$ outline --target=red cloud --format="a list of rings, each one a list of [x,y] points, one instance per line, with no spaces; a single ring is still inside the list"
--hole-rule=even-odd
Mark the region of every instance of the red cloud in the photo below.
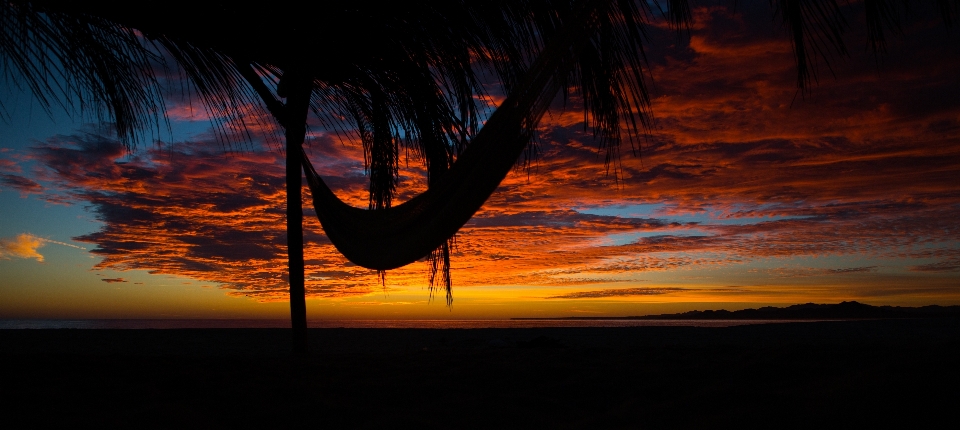
[[[797,96],[790,43],[777,34],[751,27],[755,21],[721,8],[697,9],[690,46],[651,51],[656,127],[648,137],[638,136],[642,158],[626,157],[611,166],[595,147],[572,97],[567,112],[555,111],[540,127],[540,155],[529,170],[512,173],[479,212],[458,234],[453,259],[454,285],[574,285],[636,282],[640,273],[683,273],[687,270],[739,267],[762,260],[769,267],[755,271],[758,286],[803,277],[830,278],[840,291],[855,291],[855,279],[885,279],[944,275],[956,270],[960,197],[955,183],[960,174],[960,88],[952,84],[960,73],[960,57],[937,55],[921,42],[904,47],[895,64],[884,65],[879,79],[874,61],[834,62],[837,79],[823,77],[811,94]],[[109,139],[88,135],[57,139],[37,149],[34,156],[48,168],[41,178],[92,206],[103,228],[75,239],[96,244],[101,269],[141,269],[217,283],[232,294],[266,300],[286,300],[282,160],[278,151],[253,149],[225,154],[212,142],[179,143],[129,155]],[[349,264],[326,239],[315,218],[307,217],[305,244],[308,295],[338,297],[381,291],[374,272]],[[308,145],[311,161],[344,200],[360,208],[368,205],[361,144],[341,139],[316,131]],[[426,284],[426,264],[418,263],[388,273],[388,285],[416,286]],[[414,159],[401,171],[401,201],[426,188],[422,171]],[[872,262],[789,268],[784,262],[793,257],[855,256]],[[658,204],[656,212],[600,216],[582,209]],[[665,286],[554,295],[584,297],[605,292],[673,291]],[[666,30],[654,28],[652,38],[666,38]],[[897,261],[897,270],[875,260]],[[896,291],[920,291],[907,284]]]

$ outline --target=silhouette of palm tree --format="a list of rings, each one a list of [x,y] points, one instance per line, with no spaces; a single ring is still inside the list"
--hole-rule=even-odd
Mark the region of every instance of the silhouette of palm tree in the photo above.
[[[139,44],[137,31],[176,60],[193,82],[208,109],[227,120],[245,121],[241,107],[250,104],[262,106],[285,128],[287,167],[287,222],[293,325],[305,329],[300,192],[301,149],[308,110],[312,108],[322,119],[331,120],[334,115],[353,119],[367,150],[371,174],[370,207],[387,213],[395,190],[398,145],[408,145],[425,161],[432,189],[479,130],[481,111],[474,96],[483,92],[475,70],[478,63],[495,73],[508,93],[528,85],[527,70],[534,58],[551,58],[550,65],[538,65],[541,91],[525,92],[523,107],[501,108],[490,120],[507,117],[509,139],[522,151],[539,116],[559,89],[578,84],[590,99],[602,143],[615,152],[620,139],[620,121],[646,109],[647,101],[641,78],[640,34],[641,8],[634,3],[544,1],[484,3],[428,1],[401,7],[339,7],[279,6],[265,14],[173,3],[168,10],[147,12],[122,4],[94,2],[79,5],[67,2],[6,2],[3,7],[3,57],[42,101],[66,94],[82,106],[107,106],[104,118],[115,119],[118,134],[129,143],[162,105],[156,80],[149,72],[149,61],[159,61],[157,54]],[[414,260],[432,252],[449,294],[448,239],[475,209],[426,249],[418,249]],[[486,192],[472,196],[477,208],[499,182],[497,178]],[[96,40],[72,39],[63,35],[91,33],[103,36]],[[71,82],[67,92],[53,86],[50,76]],[[400,265],[373,261],[363,264],[380,270]],[[499,163],[509,168],[518,157],[514,151]],[[246,36],[248,27],[265,30],[256,36]],[[543,94],[544,78],[549,78],[552,93]],[[335,62],[311,54],[331,52]],[[597,37],[586,39],[588,31],[605,30]],[[315,16],[324,17],[319,31],[315,25]],[[357,28],[375,28],[376,33],[358,32]],[[545,40],[561,40],[544,50]],[[90,71],[89,63],[108,66]],[[193,11],[187,18],[180,14],[185,8]],[[590,79],[606,83],[580,85]],[[537,101],[536,113],[527,112]],[[114,96],[115,86],[125,90]],[[337,44],[326,42],[339,35]],[[43,58],[50,51],[56,58]]]
[[[341,252],[358,265],[384,271],[429,255],[450,300],[449,239],[475,213],[526,150],[540,117],[558,93],[577,92],[608,162],[619,157],[620,145],[649,124],[649,103],[643,77],[643,24],[655,15],[648,2],[625,0],[425,0],[408,4],[308,4],[281,2],[259,9],[171,0],[161,9],[146,10],[128,2],[100,1],[12,0],[0,4],[0,58],[6,78],[32,91],[47,109],[53,104],[95,111],[100,118],[113,121],[120,139],[128,144],[159,122],[164,102],[151,66],[161,61],[159,47],[186,73],[227,140],[225,123],[237,122],[243,130],[252,117],[246,106],[261,109],[284,127],[291,313],[297,351],[306,350],[302,236],[301,171],[305,171],[323,229]],[[362,139],[370,177],[370,211],[351,208],[335,197],[301,152],[310,110],[328,127],[353,128]],[[834,0],[770,0],[789,32],[796,56],[798,88],[804,89],[816,78],[809,59],[846,52],[842,38],[846,25],[841,6]],[[393,208],[400,148],[411,148],[426,166],[429,188],[424,194]],[[887,33],[899,31],[904,2],[869,0],[864,2],[871,45],[882,53]],[[481,128],[484,113],[475,96],[484,92],[478,76],[483,71],[494,73],[508,96]],[[692,21],[687,0],[667,0],[661,10],[680,34]],[[947,26],[952,24],[959,1],[935,0]]]

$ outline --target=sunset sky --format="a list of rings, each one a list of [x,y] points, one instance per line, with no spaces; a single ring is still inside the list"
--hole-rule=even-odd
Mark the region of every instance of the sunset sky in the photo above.
[[[655,128],[639,138],[637,157],[625,145],[620,163],[606,166],[574,98],[552,110],[540,124],[539,157],[529,170],[516,169],[459,234],[452,258],[454,306],[447,308],[441,292],[431,301],[426,261],[388,272],[383,286],[374,272],[349,263],[330,245],[308,204],[305,218],[308,312],[310,319],[477,319],[518,317],[619,316],[851,300],[880,305],[960,304],[960,30],[919,12],[904,25],[904,36],[890,38],[887,55],[875,57],[867,44],[861,17],[852,16],[847,41],[851,56],[818,63],[818,83],[805,94],[797,92],[792,46],[764,1],[732,9],[722,6],[696,8],[690,34],[679,44],[674,30],[652,26],[647,52]],[[283,156],[275,146],[258,141],[232,145],[218,143],[199,101],[171,95],[167,102],[170,127],[128,153],[106,130],[54,110],[51,119],[27,93],[4,83],[2,98],[7,118],[0,122],[0,318],[287,318]],[[306,148],[317,169],[343,200],[365,208],[367,181],[360,142],[341,139],[314,124]],[[412,159],[403,170],[401,201],[426,188],[419,162]]]

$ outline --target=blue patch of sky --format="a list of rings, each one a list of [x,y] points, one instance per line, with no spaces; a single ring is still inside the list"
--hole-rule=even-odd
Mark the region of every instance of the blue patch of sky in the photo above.
[[[734,210],[704,210],[682,214],[665,213],[667,209],[674,209],[666,203],[653,203],[648,204],[616,205],[574,208],[578,213],[606,216],[615,216],[623,218],[658,219],[670,223],[676,222],[681,224],[694,223],[710,225],[745,225],[763,222],[806,218],[801,216],[735,216],[739,212],[748,210],[759,212],[773,208],[771,206],[759,205],[753,207],[741,206],[734,206]]]
[[[23,233],[28,233],[54,240],[69,242],[71,237],[88,233],[97,227],[89,214],[77,205],[69,206],[48,203],[35,195],[21,196],[19,190],[0,185],[0,237],[11,237]],[[30,148],[55,135],[67,135],[75,132],[82,124],[72,119],[60,106],[51,106],[48,113],[30,94],[8,86],[0,86],[0,96],[3,102],[2,114],[0,118],[0,148],[4,149],[0,156],[16,162],[19,156],[26,156]],[[22,172],[7,172],[33,179],[31,173],[34,161],[20,161],[19,166]],[[83,219],[90,222],[77,222],[65,221]]]
[[[644,238],[673,236],[676,237],[701,236],[710,236],[711,234],[703,230],[694,228],[679,230],[671,230],[667,232],[661,230],[647,231],[637,231],[625,233],[617,233],[605,235],[595,244],[598,246],[618,246],[636,243],[639,239]]]
[[[47,111],[28,93],[20,91],[15,88],[0,85],[0,98],[3,104],[0,113],[0,147],[22,151],[55,135],[68,135],[79,129],[82,123],[75,120],[59,106],[53,106]]]
[[[196,120],[171,120],[171,129],[169,135],[170,142],[182,142],[195,140],[204,136],[209,136],[213,124],[207,119],[200,119]]]
[[[0,109],[0,147],[22,150],[35,145],[57,135],[72,135],[87,129],[97,121],[88,114],[76,115],[81,112],[71,112],[56,104],[52,104],[46,111],[42,105],[30,92],[19,89],[8,83],[0,83],[0,99],[3,105]],[[164,142],[190,141],[210,135],[213,125],[207,118],[191,119],[169,119],[169,125],[161,118],[157,118],[160,122],[157,128],[144,130],[143,141],[136,144],[151,144],[155,138]],[[184,103],[192,103],[202,112],[201,102],[185,100]],[[106,134],[113,131],[108,127],[101,127]]]
[[[0,225],[0,237],[9,237],[24,233],[29,233],[46,238],[60,241],[69,242],[70,238],[88,233],[100,227],[103,224],[96,220],[94,215],[80,205],[67,205],[49,203],[33,195],[23,198],[19,196],[18,192],[5,189],[0,193],[0,217],[3,221]]]
[[[3,103],[0,126],[0,156],[19,163],[20,172],[7,172],[37,180],[32,174],[36,162],[17,158],[28,156],[31,149],[54,136],[75,134],[84,127],[84,122],[74,118],[60,106],[54,105],[48,111],[29,93],[10,86],[8,81],[7,85],[0,85],[0,93]],[[29,233],[43,238],[66,242],[71,242],[70,238],[88,233],[99,228],[100,224],[82,205],[53,204],[34,194],[22,196],[18,190],[0,185],[0,237],[10,237],[23,233]],[[53,193],[48,189],[43,192],[49,195]]]

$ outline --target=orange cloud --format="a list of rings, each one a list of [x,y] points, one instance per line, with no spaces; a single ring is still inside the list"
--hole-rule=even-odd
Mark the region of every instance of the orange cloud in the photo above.
[[[960,73],[960,56],[931,56],[932,48],[919,43],[904,48],[902,61],[883,68],[879,79],[874,61],[834,63],[837,80],[823,78],[811,94],[797,96],[789,40],[754,26],[770,24],[722,8],[697,9],[690,44],[650,51],[656,126],[649,136],[637,136],[641,158],[628,156],[609,166],[584,127],[575,96],[566,111],[555,111],[540,125],[539,156],[528,171],[514,171],[458,235],[452,263],[455,287],[520,286],[543,288],[535,299],[613,297],[682,300],[814,300],[898,294],[955,300],[940,287],[954,281],[960,255],[956,212],[960,199],[955,183],[960,174],[960,87],[951,84]],[[46,168],[36,178],[91,206],[104,227],[74,240],[97,244],[92,252],[103,258],[97,268],[179,275],[222,286],[230,294],[268,301],[287,299],[282,157],[265,144],[240,152],[223,153],[213,141],[172,144],[129,155],[116,142],[92,134],[56,138],[35,149],[33,157]],[[305,198],[305,247],[308,296],[336,299],[423,289],[427,283],[427,263],[420,262],[387,273],[387,287],[380,286],[375,273],[346,261],[325,238]],[[368,206],[362,147],[356,140],[341,140],[317,127],[306,144],[317,170],[344,200],[357,207]],[[400,174],[401,202],[427,187],[417,160],[409,160]],[[664,29],[652,28],[652,39],[676,37]]]
[[[20,258],[31,259],[35,259],[39,262],[43,262],[44,258],[37,250],[45,244],[45,240],[30,234],[24,233],[12,238],[0,238],[0,259]]]

